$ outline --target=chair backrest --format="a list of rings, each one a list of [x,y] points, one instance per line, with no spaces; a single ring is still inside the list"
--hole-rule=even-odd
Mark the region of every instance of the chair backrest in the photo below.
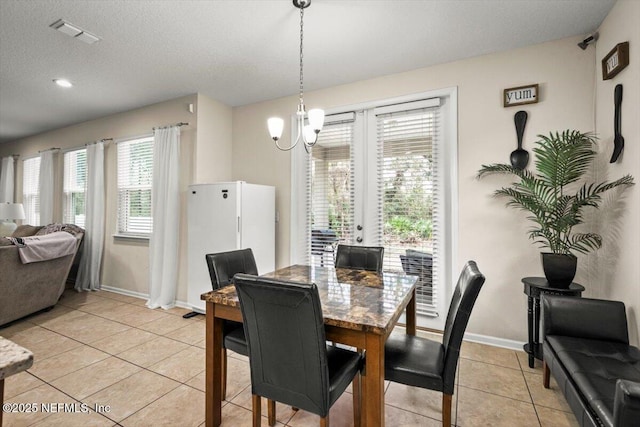
[[[453,392],[456,368],[459,356],[462,341],[471,312],[481,288],[485,281],[485,277],[478,269],[477,264],[473,261],[468,261],[465,265],[458,280],[450,305],[444,330],[443,339],[443,344],[445,352],[443,379],[445,393],[452,394]]]
[[[335,268],[348,268],[380,272],[382,272],[384,251],[384,247],[351,246],[352,245],[338,245],[336,254],[335,263]]]
[[[245,334],[248,342],[251,377],[252,393],[323,416],[329,412],[329,376],[324,323],[318,291],[316,285],[262,278],[238,273],[234,280],[242,311]]]
[[[250,248],[246,249],[225,252],[215,253],[205,255],[213,289],[215,290],[228,285],[232,283],[234,275],[238,273],[242,273],[254,275],[258,274],[256,263],[252,250]]]
[[[414,250],[408,249],[406,251],[406,255],[399,255],[402,267],[405,273],[411,275],[432,275],[433,259],[432,254]]]

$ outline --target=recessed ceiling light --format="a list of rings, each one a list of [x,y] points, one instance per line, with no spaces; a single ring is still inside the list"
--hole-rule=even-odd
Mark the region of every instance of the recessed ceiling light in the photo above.
[[[54,82],[59,86],[66,88],[69,88],[73,86],[73,84],[69,81],[65,79],[54,79],[53,82]]]

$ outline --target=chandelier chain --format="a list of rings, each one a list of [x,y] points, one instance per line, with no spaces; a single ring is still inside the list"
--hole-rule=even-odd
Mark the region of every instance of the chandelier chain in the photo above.
[[[300,92],[300,104],[303,105],[303,25],[304,7],[301,7],[300,10],[300,88],[299,86]]]

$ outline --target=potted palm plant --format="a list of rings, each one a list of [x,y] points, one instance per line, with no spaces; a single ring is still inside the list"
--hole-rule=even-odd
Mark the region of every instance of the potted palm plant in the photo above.
[[[533,150],[536,155],[535,166],[536,173],[525,170],[519,170],[508,164],[483,165],[478,174],[478,178],[491,174],[506,174],[513,175],[519,180],[508,186],[495,191],[494,195],[510,199],[506,205],[524,210],[530,213],[528,217],[533,223],[528,237],[541,247],[549,251],[542,253],[542,262],[546,278],[551,286],[562,287],[569,286],[575,275],[577,263],[576,253],[586,253],[601,247],[602,239],[599,234],[588,232],[578,232],[573,228],[583,222],[583,210],[588,206],[598,208],[601,202],[601,196],[604,192],[620,186],[630,186],[634,184],[632,175],[626,175],[612,182],[590,183],[584,182],[584,177],[596,155],[594,148],[596,137],[591,133],[584,133],[574,130],[567,130],[561,133],[552,133],[548,136],[538,135],[537,146]]]

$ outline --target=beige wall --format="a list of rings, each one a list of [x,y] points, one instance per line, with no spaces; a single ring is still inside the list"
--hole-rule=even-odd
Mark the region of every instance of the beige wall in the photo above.
[[[209,183],[227,181],[231,178],[232,132],[232,108],[201,94],[198,94],[197,115],[198,119],[197,140],[197,145],[194,155],[195,168],[193,183]]]
[[[527,226],[524,213],[505,208],[504,201],[491,198],[492,191],[509,181],[498,176],[477,181],[474,176],[483,163],[508,162],[510,152],[517,148],[513,116],[520,109],[527,111],[529,116],[524,139],[524,148],[530,151],[537,134],[570,128],[589,131],[594,129],[593,108],[595,61],[594,49],[581,50],[575,45],[582,38],[570,38],[539,45],[426,68],[306,93],[305,102],[309,108],[317,106],[328,109],[346,105],[456,86],[458,90],[459,239],[456,270],[468,259],[475,259],[487,278],[469,326],[469,332],[526,342],[526,299],[520,279],[525,276],[542,276],[538,249],[526,238]],[[268,136],[265,122],[269,116],[289,117],[296,110],[297,98],[291,97],[235,108],[233,118],[233,179],[276,186],[280,222],[277,229],[277,266],[283,266],[289,263],[290,184],[290,154],[276,150]],[[502,108],[501,96],[503,89],[538,82],[541,89],[541,102],[521,107]],[[290,130],[285,128],[283,144],[288,144]]]
[[[608,179],[615,179],[627,173],[634,176],[636,185],[625,192],[622,205],[615,203],[618,199],[607,199],[606,203],[615,208],[620,208],[621,212],[606,216],[602,220],[602,226],[600,230],[605,238],[605,244],[599,253],[590,259],[592,266],[589,271],[592,275],[590,283],[597,291],[597,297],[624,301],[627,307],[631,340],[636,346],[639,341],[640,319],[640,24],[640,2],[633,0],[619,0],[607,17],[599,30],[600,37],[596,47],[596,123],[605,162],[608,168],[602,175],[608,174]],[[602,81],[601,60],[616,44],[627,40],[630,45],[630,64],[612,80]],[[622,134],[625,139],[625,147],[623,153],[615,164],[608,164],[613,148],[614,87],[618,84],[623,84],[623,97],[621,113]]]

